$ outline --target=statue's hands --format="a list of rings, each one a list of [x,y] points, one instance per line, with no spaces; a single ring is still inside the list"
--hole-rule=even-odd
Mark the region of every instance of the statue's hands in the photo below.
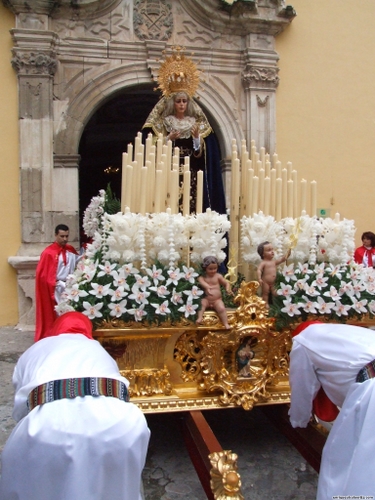
[[[175,130],[173,130],[168,134],[167,139],[168,139],[172,141],[174,141],[180,137],[180,132]]]
[[[199,138],[199,126],[196,124],[192,126],[191,131],[192,136],[196,138]]]

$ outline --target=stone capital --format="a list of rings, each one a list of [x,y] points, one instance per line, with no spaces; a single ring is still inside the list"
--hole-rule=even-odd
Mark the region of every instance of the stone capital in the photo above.
[[[18,74],[31,75],[49,75],[53,76],[55,74],[57,67],[57,61],[56,54],[52,50],[49,54],[44,52],[25,52],[15,49],[12,50],[13,57],[11,61],[12,67]]]
[[[245,68],[242,75],[242,79],[245,89],[248,90],[251,88],[272,88],[276,89],[279,83],[279,78],[278,74],[279,70],[277,67],[273,67],[251,66],[250,65]]]

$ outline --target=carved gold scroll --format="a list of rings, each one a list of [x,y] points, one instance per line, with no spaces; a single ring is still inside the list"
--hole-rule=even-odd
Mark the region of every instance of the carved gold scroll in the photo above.
[[[93,334],[117,361],[121,372],[130,382],[130,397],[145,413],[180,411],[199,409],[226,408],[240,406],[248,410],[254,406],[289,402],[288,368],[288,354],[291,346],[290,331],[277,332],[273,326],[273,320],[268,317],[265,303],[257,296],[258,282],[243,282],[235,299],[238,309],[228,310],[229,330],[224,329],[215,312],[209,311],[205,313],[203,322],[199,327],[192,322],[184,321],[177,324],[163,324],[159,326],[146,326],[139,323],[122,324],[117,321],[102,324]]]

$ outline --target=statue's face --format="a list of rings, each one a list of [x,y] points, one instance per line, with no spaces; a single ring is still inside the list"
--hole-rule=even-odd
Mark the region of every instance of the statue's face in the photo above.
[[[188,99],[187,95],[183,93],[180,93],[175,96],[174,102],[174,106],[176,114],[177,115],[184,115],[186,111],[187,107]]]

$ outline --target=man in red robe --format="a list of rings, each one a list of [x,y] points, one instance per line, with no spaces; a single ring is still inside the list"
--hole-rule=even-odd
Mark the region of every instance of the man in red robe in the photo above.
[[[55,310],[55,306],[59,303],[61,295],[65,288],[66,277],[73,272],[74,272],[79,256],[75,249],[67,243],[69,236],[69,227],[63,224],[61,224],[55,227],[55,242],[50,245],[42,252],[36,271],[36,322],[35,341],[39,340],[47,335],[57,317]]]

